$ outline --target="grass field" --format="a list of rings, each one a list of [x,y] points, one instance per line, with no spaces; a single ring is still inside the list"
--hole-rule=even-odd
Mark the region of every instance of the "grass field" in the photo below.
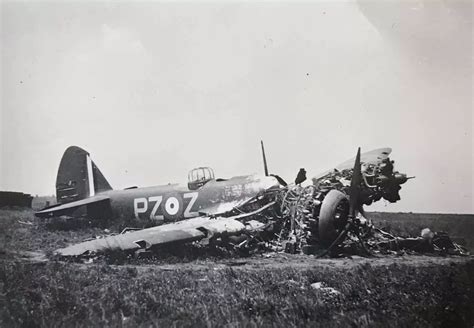
[[[175,255],[154,261],[129,261],[121,265],[111,265],[101,261],[90,264],[55,261],[31,261],[21,257],[24,251],[48,251],[105,232],[97,228],[88,228],[75,231],[50,230],[34,218],[31,211],[0,210],[0,326],[48,327],[55,326],[72,327],[76,326],[167,327],[256,327],[267,326],[290,327],[309,326],[332,327],[471,327],[474,323],[474,260],[470,257],[446,257],[414,256],[367,258],[319,259],[309,256],[271,253],[245,258],[217,256],[200,253],[192,258]],[[324,288],[313,288],[315,282],[322,282]]]

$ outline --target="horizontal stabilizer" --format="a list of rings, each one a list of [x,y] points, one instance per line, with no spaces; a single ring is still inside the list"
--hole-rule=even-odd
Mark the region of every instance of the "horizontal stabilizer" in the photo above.
[[[102,202],[108,202],[110,198],[106,196],[97,195],[92,197],[64,204],[57,206],[49,207],[35,213],[36,217],[50,217],[63,215],[72,211],[80,207],[85,205],[96,204]]]

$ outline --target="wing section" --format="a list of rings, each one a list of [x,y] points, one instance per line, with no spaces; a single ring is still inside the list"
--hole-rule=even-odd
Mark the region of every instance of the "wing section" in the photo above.
[[[360,161],[361,164],[372,164],[376,165],[380,163],[388,158],[392,150],[391,148],[380,148],[361,154]],[[342,163],[335,167],[336,170],[340,171],[353,168],[355,157]],[[313,177],[313,181],[317,181],[324,177],[329,173],[334,170],[329,170],[324,172]]]
[[[35,213],[36,216],[42,218],[47,217],[58,216],[63,215],[76,209],[82,206],[93,204],[108,203],[110,199],[108,196],[102,195],[97,195],[77,201],[75,201],[68,203],[49,207]]]
[[[175,242],[188,242],[203,239],[210,236],[218,236],[224,233],[231,235],[240,233],[246,228],[244,224],[234,219],[221,217],[217,218],[201,217],[195,218],[170,224],[140,230],[106,237],[87,241],[64,248],[56,250],[57,254],[63,256],[79,256],[92,252],[99,253],[109,251],[132,251],[142,249],[147,249],[153,246],[162,245]]]

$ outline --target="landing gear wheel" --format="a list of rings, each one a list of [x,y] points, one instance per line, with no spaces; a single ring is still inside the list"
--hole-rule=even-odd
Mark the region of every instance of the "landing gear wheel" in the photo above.
[[[319,239],[322,245],[327,247],[330,246],[339,235],[346,225],[349,213],[349,199],[345,194],[337,190],[331,190],[325,197],[322,203],[319,215],[318,229],[319,231]]]

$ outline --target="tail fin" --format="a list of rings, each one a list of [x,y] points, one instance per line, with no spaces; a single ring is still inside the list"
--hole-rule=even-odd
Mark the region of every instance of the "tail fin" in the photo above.
[[[110,185],[94,162],[90,158],[89,153],[77,146],[70,146],[64,153],[59,166],[56,182],[56,195],[58,203],[63,204],[79,200],[95,195],[95,193],[112,189]]]

